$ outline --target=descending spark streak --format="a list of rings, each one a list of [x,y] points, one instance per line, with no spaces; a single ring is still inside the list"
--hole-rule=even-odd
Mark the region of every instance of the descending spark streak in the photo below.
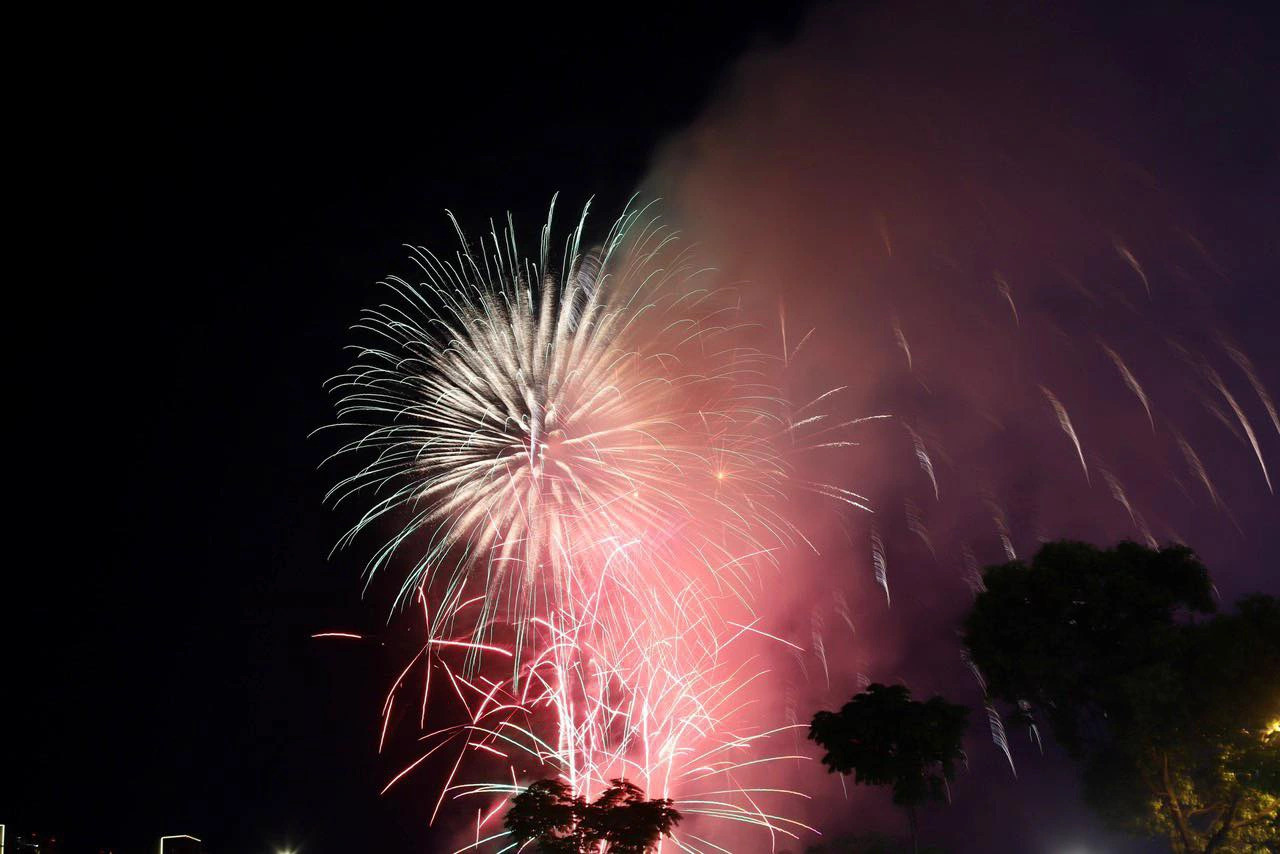
[[[785,303],[780,301],[779,306],[779,323],[782,347],[782,352],[784,360],[784,364],[789,362],[789,350],[787,336]]]
[[[1128,247],[1117,239],[1113,239],[1113,246],[1118,255],[1127,263],[1140,278],[1149,298],[1151,295],[1151,290],[1149,281],[1141,264]]]
[[[877,531],[873,529],[871,533],[872,558],[876,581],[883,588],[886,598],[886,605],[891,607],[889,588],[887,578],[887,562],[883,543]]]
[[[796,356],[810,339],[816,330],[817,329],[810,329],[801,339],[797,345],[791,351],[787,359],[787,363],[795,359]]]
[[[972,659],[970,652],[967,648],[961,648],[961,659],[974,677],[985,697],[987,693],[987,683],[980,670]]]
[[[1017,557],[1012,541],[1012,535],[1008,524],[1007,515],[1004,510],[992,495],[988,494],[984,499],[992,515],[992,520],[996,527],[1002,546],[1009,561],[1015,561]]]
[[[969,545],[961,545],[961,556],[965,582],[975,595],[987,590],[977,559]]]
[[[967,667],[982,691],[984,699],[984,705],[993,742],[999,747],[1009,763],[1012,772],[1016,779],[1017,773],[1008,743],[1003,720],[988,694],[988,686],[986,680],[967,649],[962,649],[960,655],[962,661]]]
[[[1206,366],[1204,369],[1210,382],[1222,395],[1236,416],[1247,436],[1258,461],[1269,491],[1274,492],[1258,439],[1247,417],[1233,395],[1229,391],[1215,370]]]
[[[1265,408],[1277,433],[1280,434],[1280,416],[1277,412],[1276,404],[1259,378],[1251,361],[1242,350],[1224,341],[1221,345],[1230,357],[1245,374],[1254,390]]]
[[[1227,413],[1211,399],[1201,396],[1201,403],[1214,418],[1243,445],[1248,446],[1249,442],[1237,425]]]
[[[851,635],[856,634],[856,629],[852,617],[848,602],[843,592],[837,591],[835,594],[835,609],[837,614],[847,626],[849,628]]]
[[[909,372],[913,369],[913,363],[912,356],[909,344],[897,316],[893,321],[893,327],[896,343],[905,355]]]
[[[887,220],[883,214],[877,214],[879,232],[886,250],[886,254],[891,257],[893,256],[893,247],[889,230],[887,224]]]
[[[927,474],[933,487],[936,500],[940,500],[940,492],[932,461],[920,436],[912,427],[904,423],[904,427],[910,436],[917,459],[922,470]]]
[[[1153,433],[1155,429],[1149,398],[1136,378],[1118,353],[1103,342],[1099,341],[1101,347],[1117,368],[1127,387],[1131,390],[1141,403],[1148,417]]]
[[[1008,304],[1011,310],[1016,326],[1020,327],[1020,317],[1012,296],[1010,287],[1008,282],[998,271],[994,276],[998,291]]]
[[[906,517],[908,530],[919,538],[925,545],[932,556],[936,559],[936,553],[928,530],[924,523],[920,508],[910,499],[906,499],[904,503],[904,510]]]
[[[1028,725],[1029,734],[1035,741],[1042,755],[1044,754],[1043,745],[1038,727],[1032,715],[1031,708],[1031,704],[1025,700],[1018,700],[1019,711]]]
[[[1121,483],[1111,472],[1104,468],[1101,472],[1109,487],[1113,498],[1125,508],[1133,524],[1137,527],[1147,544],[1153,549],[1158,547],[1158,543],[1150,531],[1142,515],[1132,505]]]
[[[1017,777],[1017,773],[1008,743],[1003,721],[998,711],[989,699],[985,704],[986,711],[993,741],[1001,750],[1005,756],[1015,777]]]
[[[799,651],[803,651],[803,648],[791,642],[772,634],[765,632],[750,625],[744,625],[731,621],[727,621],[728,625],[733,626],[741,630],[739,634],[749,632],[763,636],[769,639],[788,646]]]
[[[1041,385],[1040,389],[1053,408],[1062,429],[1073,443],[1087,481],[1091,482],[1088,467],[1085,460],[1081,444],[1065,407],[1047,387]]]
[[[813,650],[821,662],[827,687],[830,688],[830,672],[827,658],[825,640],[823,634],[824,624],[822,616],[815,610],[811,616],[811,634]]]
[[[1216,506],[1222,506],[1221,500],[1200,458],[1194,449],[1181,434],[1175,431],[1175,437],[1191,471],[1202,482]]]

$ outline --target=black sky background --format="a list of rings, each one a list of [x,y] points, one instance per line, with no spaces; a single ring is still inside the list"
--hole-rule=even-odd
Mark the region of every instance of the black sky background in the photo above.
[[[619,208],[644,177],[656,144],[693,120],[735,56],[789,36],[804,11],[798,3],[625,6],[582,11],[482,6],[368,20],[281,18],[217,7],[189,17],[72,16],[14,32],[28,50],[13,107],[25,153],[10,160],[15,179],[35,190],[25,218],[38,263],[19,283],[12,313],[14,424],[10,552],[0,603],[4,640],[0,687],[0,824],[63,832],[72,850],[150,851],[161,833],[195,833],[216,854],[298,845],[306,852],[436,850],[425,826],[430,785],[377,797],[392,767],[375,756],[379,701],[399,657],[312,641],[311,633],[328,629],[379,630],[390,599],[376,590],[361,602],[361,550],[327,558],[347,518],[321,504],[332,475],[315,469],[333,445],[307,435],[332,417],[322,382],[345,366],[346,331],[384,273],[405,269],[403,242],[449,246],[448,208],[473,229],[508,210],[533,234],[554,191],[570,211],[594,194],[604,215]],[[1189,114],[1224,108],[1236,90],[1229,76],[1190,93]],[[1117,32],[1160,34],[1154,4],[1114,13]],[[1231,141],[1208,133],[1183,148],[1212,158]]]

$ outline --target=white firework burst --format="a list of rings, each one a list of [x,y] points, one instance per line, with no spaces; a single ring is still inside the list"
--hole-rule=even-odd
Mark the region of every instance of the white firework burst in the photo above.
[[[582,249],[585,213],[566,241],[558,273],[552,272],[549,216],[536,264],[519,256],[511,222],[501,235],[493,230],[480,249],[463,246],[450,260],[420,248],[413,253],[424,280],[387,279],[395,298],[366,313],[358,327],[375,340],[359,349],[354,367],[335,380],[340,422],[358,432],[338,453],[363,455],[360,470],[334,486],[337,501],[361,491],[371,506],[342,541],[376,523],[390,522],[396,529],[368,564],[374,573],[412,541],[415,548],[400,596],[438,583],[445,616],[476,594],[485,616],[475,622],[477,635],[497,620],[514,621],[557,607],[576,585],[586,595],[605,573],[645,572],[645,582],[683,590],[692,574],[707,574],[719,589],[743,590],[746,563],[796,536],[777,508],[790,475],[776,439],[796,426],[766,381],[773,359],[739,344],[742,324],[733,292],[708,285],[708,270],[697,268],[672,232],[640,208],[623,214],[597,249]]]

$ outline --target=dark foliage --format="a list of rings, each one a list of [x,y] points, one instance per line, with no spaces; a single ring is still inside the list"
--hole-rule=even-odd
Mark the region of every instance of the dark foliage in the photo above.
[[[575,854],[584,848],[584,842],[580,827],[586,808],[584,799],[573,795],[568,785],[558,780],[546,779],[534,782],[522,792],[513,797],[511,807],[505,817],[504,824],[513,837],[522,842],[536,840],[541,851],[557,854],[564,852]]]
[[[1139,671],[1156,693],[1170,685],[1167,649],[1178,640],[1178,613],[1211,613],[1214,607],[1208,572],[1189,548],[1172,547],[1157,551],[1126,542],[1106,552],[1088,544],[1066,541],[1045,544],[1029,566],[1019,560],[985,569],[985,591],[979,595],[965,623],[965,643],[985,677],[990,695],[1012,702],[1030,700],[1047,716],[1059,741],[1076,756],[1086,749],[1091,738],[1106,734],[1098,725],[1103,716],[1119,712],[1111,701]]]
[[[944,799],[946,784],[954,779],[956,763],[963,757],[962,740],[967,723],[968,709],[935,696],[926,702],[913,701],[905,685],[888,686],[876,683],[851,699],[839,712],[818,711],[812,722],[808,737],[824,748],[823,764],[832,772],[854,775],[855,783],[891,786],[894,803],[907,809],[914,841],[916,833],[915,808],[929,801]]]
[[[573,795],[568,785],[558,780],[536,781],[514,798],[503,823],[519,843],[536,842],[537,850],[549,854],[576,854],[596,849],[602,844],[617,854],[643,854],[654,849],[663,835],[669,836],[682,817],[670,799],[645,799],[643,790],[624,779],[615,779],[600,797],[588,805],[583,797]]]
[[[1208,573],[1191,550],[1179,546],[1156,550],[1128,542],[1106,551],[1078,542],[1046,544],[1029,565],[1019,562],[988,568],[984,577],[988,589],[979,595],[965,625],[966,642],[994,698],[1025,705],[1048,720],[1054,735],[1083,766],[1086,799],[1112,824],[1145,834],[1167,836],[1176,851],[1244,850],[1280,836],[1280,741],[1274,733],[1280,718],[1280,605],[1274,597],[1254,596],[1242,599],[1235,614],[1196,619],[1215,611]]]

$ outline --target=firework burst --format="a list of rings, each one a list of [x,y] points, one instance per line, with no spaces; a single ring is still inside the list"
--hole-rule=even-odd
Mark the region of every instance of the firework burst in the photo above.
[[[426,279],[416,286],[396,276],[386,280],[395,300],[367,312],[359,327],[373,342],[359,348],[355,366],[335,380],[340,422],[359,434],[338,453],[362,455],[363,465],[330,493],[338,501],[361,494],[371,505],[342,542],[377,523],[399,527],[368,563],[374,573],[404,548],[414,554],[400,594],[405,601],[423,584],[444,596],[446,616],[478,589],[483,593],[482,629],[499,620],[516,623],[562,606],[569,590],[604,572],[662,566],[646,580],[675,592],[689,572],[706,571],[744,596],[743,559],[794,540],[795,531],[778,510],[790,475],[775,438],[791,429],[774,391],[765,382],[771,359],[740,344],[733,293],[710,287],[671,233],[637,209],[617,220],[599,249],[582,250],[583,217],[567,239],[561,273],[550,273],[550,220],[543,230],[538,263],[520,258],[511,229],[490,235],[483,250],[462,248],[451,260],[417,248],[412,256]]]
[[[474,248],[458,228],[462,248],[448,259],[421,248],[412,251],[423,281],[388,278],[392,299],[367,313],[357,327],[367,339],[350,370],[334,380],[340,426],[355,433],[335,456],[359,456],[359,468],[330,493],[337,502],[356,498],[368,507],[339,545],[368,529],[391,532],[367,565],[369,575],[405,563],[398,604],[420,603],[425,641],[386,696],[382,743],[411,671],[422,673],[419,721],[424,749],[387,787],[441,750],[457,753],[435,809],[449,796],[501,796],[477,816],[475,848],[507,798],[530,773],[556,774],[581,793],[624,775],[665,796],[678,789],[685,812],[755,825],[777,835],[800,827],[761,802],[786,790],[744,782],[741,770],[778,760],[763,745],[788,727],[756,726],[754,690],[766,670],[741,646],[754,641],[791,645],[758,627],[759,568],[805,537],[784,512],[797,489],[866,510],[866,498],[845,488],[796,476],[795,452],[855,444],[848,434],[866,419],[833,422],[821,409],[837,388],[793,408],[769,381],[795,351],[772,356],[742,343],[752,332],[732,290],[717,287],[670,230],[644,209],[631,209],[616,221],[599,247],[583,249],[585,212],[553,259],[549,216],[536,263],[519,255],[511,222]],[[443,686],[460,723],[427,732],[428,699]],[[504,768],[473,783],[463,765],[492,766]],[[691,836],[680,844],[692,851],[713,843]]]

